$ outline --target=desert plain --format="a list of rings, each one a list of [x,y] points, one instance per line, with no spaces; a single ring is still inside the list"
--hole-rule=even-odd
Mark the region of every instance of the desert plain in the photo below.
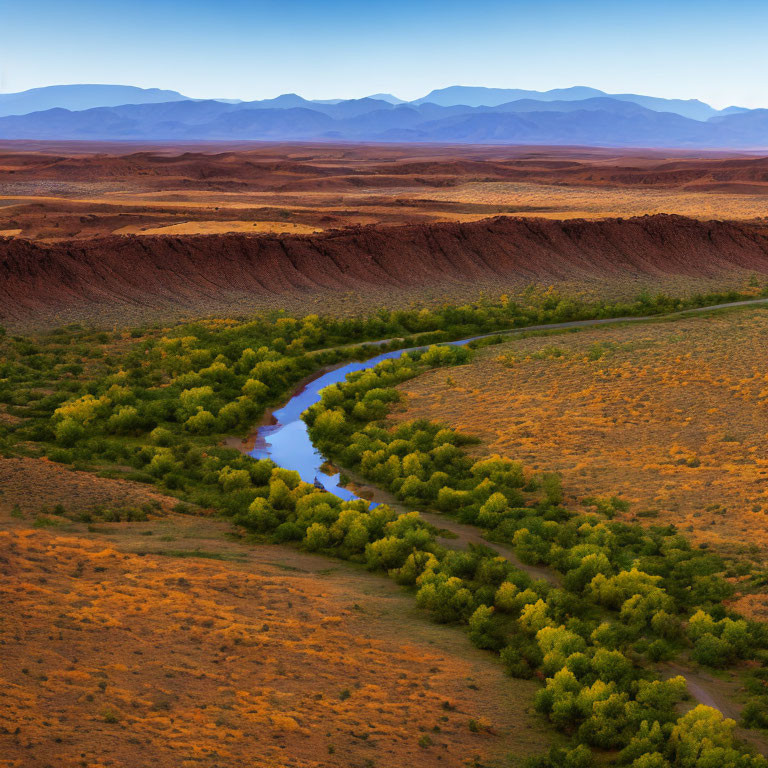
[[[680,534],[697,557],[715,556],[728,598],[701,603],[720,621],[765,621],[767,570],[765,303],[681,316],[679,311],[717,301],[763,299],[768,285],[768,160],[760,154],[590,148],[237,143],[157,145],[69,142],[6,142],[0,145],[0,507],[0,568],[2,575],[1,767],[72,766],[130,768],[147,758],[159,766],[408,766],[511,766],[557,745],[573,751],[580,732],[537,704],[553,673],[530,646],[540,627],[530,624],[523,668],[493,655],[503,648],[459,614],[433,623],[411,598],[420,585],[373,561],[364,545],[354,556],[308,542],[261,513],[260,498],[285,511],[312,490],[276,473],[267,492],[248,474],[246,458],[222,446],[253,447],[254,429],[311,377],[342,362],[373,354],[360,341],[445,340],[498,330],[501,316],[522,324],[608,317],[617,307],[666,316],[633,322],[500,337],[457,366],[425,368],[398,385],[384,429],[420,418],[466,436],[466,461],[516,461],[531,497],[527,508],[549,516],[539,532],[579,515],[601,514],[591,546],[606,546],[610,525],[627,524],[649,551]],[[624,648],[634,681],[685,674],[688,693],[673,705],[677,716],[701,703],[739,721],[738,740],[746,749],[766,751],[763,658],[741,649],[721,665],[705,663],[687,629],[686,602],[652,651],[643,640]],[[541,598],[595,652],[611,648],[597,623],[616,606],[577,606],[560,562],[470,525],[464,518],[431,530],[432,546],[486,602],[496,599],[463,557],[500,565],[492,547],[504,547]],[[591,735],[594,752],[569,753],[574,767],[620,760],[619,740]],[[432,501],[387,487],[383,498],[400,514],[435,514]],[[396,460],[427,488],[425,449]],[[346,467],[334,456],[351,489],[364,489],[364,466]],[[498,599],[492,609],[504,629],[517,625]],[[545,506],[541,495],[553,473],[562,485]]]

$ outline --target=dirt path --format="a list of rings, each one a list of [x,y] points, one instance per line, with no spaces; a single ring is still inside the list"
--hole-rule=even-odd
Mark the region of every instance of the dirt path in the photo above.
[[[669,319],[686,316],[692,313],[698,314],[715,310],[744,307],[768,302],[768,297],[691,308],[671,313],[654,315],[617,317],[613,318],[601,318],[534,325],[491,332],[473,337],[471,339],[482,339],[497,336],[512,335],[534,331],[559,330],[587,328],[614,323],[643,322]],[[373,346],[379,346],[395,341],[406,341],[402,336],[361,343]],[[359,346],[359,344],[349,344],[338,348]]]
[[[685,679],[688,692],[695,702],[718,710],[726,717],[739,721],[742,707],[737,701],[739,683],[735,680],[719,679],[702,670],[693,668],[680,662],[672,662],[662,666],[659,673],[666,678],[682,675]],[[484,538],[476,527],[460,523],[437,513],[419,512],[422,518],[439,529],[451,533],[452,537],[439,537],[440,543],[450,548],[465,549],[470,543],[489,547],[534,579],[542,579],[555,586],[561,586],[561,576],[545,566],[534,566],[523,564],[510,548]],[[343,470],[353,481],[349,488],[366,500],[387,504],[400,513],[409,511],[391,493],[366,483],[355,473]],[[751,744],[763,754],[768,753],[768,741],[762,735],[748,729],[738,728],[738,737]]]
[[[739,722],[743,706],[737,701],[741,685],[733,674],[730,679],[717,678],[700,669],[694,669],[679,662],[671,662],[661,666],[662,676],[669,677],[680,675],[685,678],[688,692],[697,703],[719,710],[726,717]],[[750,744],[763,754],[768,754],[768,738],[761,732],[739,727],[736,731],[738,738]]]
[[[440,514],[420,511],[420,517],[449,536],[437,536],[441,544],[451,549],[465,549],[471,544],[487,546],[534,579],[542,579],[556,587],[561,586],[561,576],[545,566],[532,566],[521,562],[512,549],[500,544],[487,540],[476,527],[458,522]],[[739,721],[742,707],[736,700],[739,684],[735,681],[718,679],[703,671],[678,662],[673,662],[661,666],[659,672],[664,679],[680,675],[685,678],[688,692],[695,702],[718,710],[726,717]],[[358,496],[372,502],[387,504],[401,514],[411,511],[397,500],[390,492],[367,483],[357,473],[344,469],[352,482],[347,486]],[[738,735],[764,754],[768,753],[768,741],[762,735],[750,730],[739,728]]]
[[[487,546],[534,579],[542,579],[554,586],[561,586],[561,577],[549,568],[523,564],[510,548],[485,539],[478,528],[458,522],[440,514],[429,512],[420,512],[422,518],[447,535],[439,536],[441,543],[449,548],[465,549],[471,544]],[[726,716],[738,720],[741,708],[735,701],[738,687],[736,683],[716,679],[701,671],[677,662],[666,666],[665,671],[670,677],[679,674],[686,678],[689,693],[698,703],[715,708]],[[657,316],[613,318],[574,321],[509,330],[501,333],[507,335],[532,331],[590,327],[617,323],[661,320],[720,309],[727,309],[767,303],[768,297],[714,305]],[[411,511],[402,505],[391,493],[367,483],[359,476],[348,470],[344,471],[353,481],[349,488],[358,496],[377,503],[384,503],[401,513]],[[759,737],[746,733],[742,736],[764,751],[767,745]],[[249,441],[232,441],[228,444],[246,453],[250,450]],[[383,344],[388,340],[370,343]],[[494,333],[485,336],[498,335]]]
[[[505,336],[537,331],[574,329],[587,328],[615,323],[643,322],[684,317],[692,313],[698,314],[715,310],[743,307],[759,304],[768,303],[768,296],[759,298],[691,308],[667,314],[602,318],[533,325],[516,328],[509,328],[469,337],[466,341],[476,340],[498,336]],[[392,337],[383,339],[350,343],[313,351],[319,353],[363,346],[377,347],[385,345],[394,341],[406,343],[412,337]],[[315,378],[317,374],[312,374],[308,380]],[[449,341],[445,341],[437,343],[456,343]]]
[[[662,673],[666,677],[673,677],[679,675],[685,677],[689,694],[699,703],[718,710],[725,716],[736,720],[740,719],[741,707],[733,701],[732,697],[735,692],[735,684],[730,681],[717,679],[703,671],[695,670],[688,666],[677,662],[671,662],[662,666]]]

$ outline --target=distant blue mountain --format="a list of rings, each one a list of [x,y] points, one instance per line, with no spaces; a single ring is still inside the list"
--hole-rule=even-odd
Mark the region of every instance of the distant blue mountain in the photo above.
[[[634,103],[654,111],[675,113],[694,120],[705,121],[719,114],[718,110],[699,100],[695,99],[686,100],[661,98],[634,94],[607,94],[610,98]]]
[[[480,112],[558,112],[589,111],[605,111],[617,114],[633,115],[641,113],[647,109],[633,102],[619,100],[612,97],[593,97],[580,100],[541,101],[533,99],[523,99],[490,107],[478,107],[473,111]]]
[[[189,141],[202,140],[298,140],[393,141],[610,146],[768,148],[768,110],[744,110],[731,107],[706,119],[681,115],[671,109],[654,109],[626,96],[609,96],[590,88],[561,89],[542,93],[500,89],[464,89],[457,87],[408,103],[395,103],[386,98],[310,101],[292,93],[261,101],[190,100],[174,92],[174,99],[155,102],[158,92],[129,89],[133,98],[144,93],[148,101],[75,110],[59,108],[0,117],[0,139]],[[476,98],[486,101],[511,93],[536,94],[491,105],[437,104],[431,96],[447,102],[466,95],[468,91],[484,91]],[[669,100],[636,97],[641,100],[669,104]]]
[[[513,101],[528,99],[539,101],[577,101],[597,97],[607,97],[618,100],[633,102],[654,111],[671,112],[697,120],[706,120],[718,114],[717,110],[702,102],[694,99],[690,100],[668,99],[632,94],[610,94],[594,88],[579,86],[542,92],[529,90],[458,86],[453,86],[436,90],[413,102],[419,104],[429,102],[444,106],[462,105],[473,106],[496,106]]]
[[[567,111],[516,111],[474,112],[426,122],[406,131],[389,131],[387,140],[446,142],[492,144],[496,143],[562,145],[619,146],[657,147],[662,146],[699,146],[708,144],[712,132],[706,124],[669,113],[657,113],[637,106],[633,111],[593,109],[574,109]]]
[[[189,98],[175,91],[152,88],[148,89],[121,85],[79,84],[42,87],[16,93],[0,94],[0,116],[25,114],[59,107],[70,110],[82,110],[97,107],[131,104],[158,103],[184,100]]]
[[[524,99],[533,99],[539,101],[574,101],[606,95],[605,92],[592,88],[580,86],[543,92],[532,90],[460,86],[452,86],[434,90],[425,96],[414,101],[415,104],[432,103],[444,106],[464,105],[469,106],[497,106],[501,104]]]
[[[754,148],[761,147],[768,147],[768,109],[756,109],[743,112],[736,112],[713,118],[709,122],[718,132],[719,144],[725,142],[731,142],[730,146],[742,146]]]

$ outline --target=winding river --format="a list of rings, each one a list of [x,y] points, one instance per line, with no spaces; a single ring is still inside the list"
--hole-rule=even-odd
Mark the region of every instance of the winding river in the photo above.
[[[345,500],[353,500],[358,498],[355,494],[339,485],[339,475],[331,476],[320,470],[325,460],[313,445],[301,415],[309,407],[320,400],[320,391],[326,387],[344,380],[349,373],[370,369],[383,360],[398,358],[405,354],[425,347],[414,347],[380,354],[365,361],[345,364],[317,376],[301,388],[279,409],[273,411],[274,423],[262,426],[257,430],[254,450],[249,453],[256,459],[269,458],[283,468],[297,471],[303,480],[309,483],[319,483],[323,488]],[[453,346],[464,345],[478,339],[499,335],[512,335],[534,331],[592,327],[615,323],[638,322],[662,319],[728,308],[766,303],[768,298],[760,298],[690,309],[665,315],[638,317],[605,318],[540,325],[489,333],[460,340],[444,343]]]
[[[323,388],[344,381],[348,374],[372,368],[384,360],[398,358],[406,353],[426,347],[414,347],[380,354],[365,361],[344,364],[314,378],[297,391],[282,408],[275,410],[272,415],[275,423],[261,426],[257,431],[254,450],[249,454],[256,459],[269,458],[281,467],[296,471],[306,483],[319,483],[326,490],[345,500],[352,500],[360,498],[339,484],[339,475],[331,476],[321,470],[325,459],[314,446],[308,433],[307,426],[300,415],[312,405],[320,400],[320,392]],[[451,346],[464,345],[480,336],[446,343]]]
[[[311,380],[296,392],[283,407],[273,412],[275,423],[259,427],[256,436],[255,449],[249,453],[255,458],[270,458],[281,467],[298,471],[304,481],[317,484],[345,500],[360,498],[338,483],[339,476],[330,476],[320,470],[325,460],[312,443],[301,415],[307,408],[320,400],[320,391],[327,386],[343,381],[349,373],[370,369],[383,360],[397,358],[422,346],[380,354],[365,361],[345,364],[323,373]],[[421,517],[436,527],[451,532],[460,546],[474,543],[492,547],[502,556],[533,577],[543,579],[555,586],[560,586],[560,577],[544,566],[532,566],[521,563],[511,548],[484,540],[479,530],[434,513],[424,512]],[[681,673],[686,679],[689,691],[695,700],[738,719],[739,709],[723,691],[722,683],[680,664],[668,664],[662,671],[663,678]],[[766,303],[768,297],[693,309],[662,316],[598,319],[528,327],[501,332],[508,335],[529,331],[587,327],[619,322],[635,322],[661,319],[719,309]],[[767,749],[762,738],[740,728],[740,735],[754,744],[761,752]],[[498,332],[446,343],[452,345],[464,345],[476,339],[497,335]]]

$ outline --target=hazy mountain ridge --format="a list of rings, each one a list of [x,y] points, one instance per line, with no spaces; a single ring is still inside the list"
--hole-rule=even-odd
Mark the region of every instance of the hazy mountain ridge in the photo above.
[[[404,103],[387,93],[360,99],[311,101],[292,93],[261,101],[193,100],[175,92],[116,86],[64,86],[49,88],[45,99],[77,96],[82,103],[95,99],[99,89],[113,101],[122,93],[140,101],[74,110],[60,107],[18,115],[0,116],[0,139],[157,140],[336,140],[579,145],[749,148],[768,147],[768,110],[745,110],[734,106],[720,112],[699,101],[669,100],[628,94],[607,95],[597,89],[578,87],[543,92],[456,86],[435,91],[422,99]],[[25,94],[0,94],[0,115],[10,102]],[[699,114],[696,118],[680,114],[680,110]],[[499,99],[510,95],[520,97],[500,103]],[[498,102],[490,104],[475,104],[479,101]]]
[[[91,84],[74,84],[42,87],[16,93],[0,94],[0,116],[20,115],[57,108],[73,110],[83,110],[97,107],[118,106],[127,104],[158,103],[185,100],[189,98],[175,91],[154,88],[145,89],[132,86]]]
[[[669,99],[635,94],[612,94],[596,89],[582,86],[546,91],[459,86],[452,86],[435,90],[413,103],[431,102],[445,106],[464,104],[470,106],[494,106],[522,99],[533,99],[539,101],[579,101],[590,98],[603,97],[635,103],[654,111],[671,112],[697,120],[706,120],[719,114],[719,111],[698,100]]]

